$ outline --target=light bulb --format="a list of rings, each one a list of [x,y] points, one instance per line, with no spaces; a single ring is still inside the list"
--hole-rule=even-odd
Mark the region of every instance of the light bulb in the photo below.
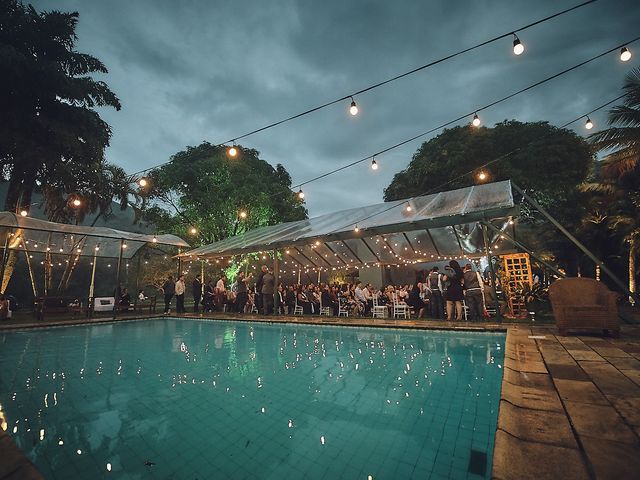
[[[373,159],[371,164],[371,168],[374,170],[377,170],[378,169],[378,165],[376,161],[374,160],[376,159]]]
[[[122,246],[123,249],[126,249],[127,248],[127,244],[125,242]]]
[[[589,117],[588,116],[585,124],[585,128],[588,130],[592,129],[594,125],[592,121],[591,121]]]
[[[190,233],[194,235],[197,233],[197,229],[194,227],[193,227],[190,229]]]
[[[405,209],[407,212],[411,212],[412,210],[412,208],[410,204],[408,202],[407,205]]]
[[[139,179],[138,183],[140,187],[146,187],[148,184],[148,180],[144,177],[143,177]]]
[[[353,116],[357,115],[359,110],[358,109],[356,102],[355,102],[352,97],[352,101],[350,105],[349,111],[352,116]]]
[[[152,241],[153,243],[157,243],[158,239],[157,241],[157,237],[158,236],[154,235]]]
[[[478,179],[481,180],[485,180],[487,178],[487,174],[483,171],[481,171],[478,175]]]
[[[75,198],[72,203],[74,205],[72,206],[79,207],[81,204],[81,200],[77,198]]]
[[[626,62],[630,59],[632,55],[630,51],[629,51],[627,47],[622,47],[620,53],[620,57],[621,61]]]
[[[354,230],[355,232],[359,232],[360,229],[359,228],[356,223]]]
[[[239,216],[241,217],[239,218],[245,219],[247,216],[247,212],[245,211],[240,211]]]
[[[514,32],[513,51],[515,55],[521,55],[524,51],[524,46],[519,39],[515,33]]]
[[[26,217],[28,215],[28,211],[24,209],[20,211],[20,215],[23,217]]]
[[[236,147],[234,146],[233,146],[229,148],[227,152],[230,157],[236,157],[238,152]]]
[[[304,192],[300,189],[297,193],[298,198],[300,199],[304,199],[305,197],[305,196]]]
[[[473,126],[478,127],[480,126],[481,122],[477,114],[478,113],[475,113],[472,122]]]

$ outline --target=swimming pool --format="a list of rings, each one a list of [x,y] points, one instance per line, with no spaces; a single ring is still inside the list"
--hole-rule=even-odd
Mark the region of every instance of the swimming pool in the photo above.
[[[489,478],[502,375],[505,334],[393,330],[386,329],[193,320],[164,318],[113,324],[67,327],[1,333],[0,338],[0,401],[8,432],[47,478],[164,478],[187,479],[231,478],[388,479],[417,478]]]

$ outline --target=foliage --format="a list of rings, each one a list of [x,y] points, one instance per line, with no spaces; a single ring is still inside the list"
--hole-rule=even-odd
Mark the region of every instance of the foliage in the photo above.
[[[189,148],[172,156],[170,162],[149,173],[150,185],[144,195],[154,204],[146,210],[144,218],[158,225],[159,231],[172,233],[191,239],[191,244],[206,244],[221,240],[257,227],[307,218],[307,210],[291,189],[291,178],[282,164],[275,167],[260,159],[258,151],[238,147],[238,156],[234,158],[228,156],[225,148],[206,143]],[[189,231],[194,226],[198,232],[195,241]],[[175,214],[168,213],[165,209],[166,205],[175,210]],[[248,214],[246,218],[239,217],[242,210]]]
[[[110,129],[93,108],[107,106],[120,109],[119,100],[104,82],[95,80],[89,76],[94,73],[107,73],[106,67],[95,57],[74,51],[78,14],[54,11],[39,13],[31,6],[26,6],[15,0],[4,0],[0,5],[0,87],[0,109],[3,113],[3,120],[0,124],[0,172],[10,183],[4,209],[16,211],[31,204],[31,193],[38,184],[46,185],[56,179],[65,193],[72,193],[72,177],[68,174],[69,170],[77,172],[101,162],[111,134]]]

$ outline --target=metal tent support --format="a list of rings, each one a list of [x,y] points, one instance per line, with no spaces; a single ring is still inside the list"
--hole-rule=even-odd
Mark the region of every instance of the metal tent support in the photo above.
[[[278,314],[279,300],[278,288],[279,282],[279,261],[277,251],[273,249],[273,259],[274,281],[274,301],[273,306],[274,304],[274,310],[273,314]]]
[[[117,264],[116,281],[116,287],[114,296],[115,298],[114,300],[113,319],[115,319],[117,314],[119,304],[119,300],[118,295],[120,283],[120,273],[123,254],[124,246],[124,239],[120,239],[120,246],[118,260]]]
[[[640,301],[640,296],[636,293],[630,291],[627,285],[618,278],[616,274],[612,271],[601,261],[585,246],[579,241],[541,206],[518,186],[512,182],[513,188],[519,193],[548,220],[557,228],[598,266],[629,296],[635,298],[637,302]]]

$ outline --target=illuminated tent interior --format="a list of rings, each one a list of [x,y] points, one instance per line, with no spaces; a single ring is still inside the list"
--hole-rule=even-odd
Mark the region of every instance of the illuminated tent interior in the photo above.
[[[511,244],[500,239],[500,231],[512,234],[516,224],[511,219],[517,215],[510,181],[501,181],[390,202],[339,211],[308,219],[254,229],[233,237],[185,252],[181,255],[184,259],[217,260],[236,255],[260,253],[273,259],[274,252],[280,252],[282,267],[329,270],[348,267],[394,265],[429,262],[453,258],[472,258],[482,256],[486,253],[481,222],[488,222],[496,228],[488,230],[488,244],[492,254],[512,253]]]
[[[0,212],[0,230],[2,238],[6,238],[6,243],[3,247],[5,251],[13,249],[35,253],[47,253],[74,256],[89,256],[117,258],[122,249],[122,258],[131,258],[143,246],[148,243],[183,248],[189,248],[188,243],[174,235],[154,235],[135,233],[103,227],[93,227],[56,223],[29,217],[24,217],[11,212]],[[125,248],[120,249],[123,243]]]

